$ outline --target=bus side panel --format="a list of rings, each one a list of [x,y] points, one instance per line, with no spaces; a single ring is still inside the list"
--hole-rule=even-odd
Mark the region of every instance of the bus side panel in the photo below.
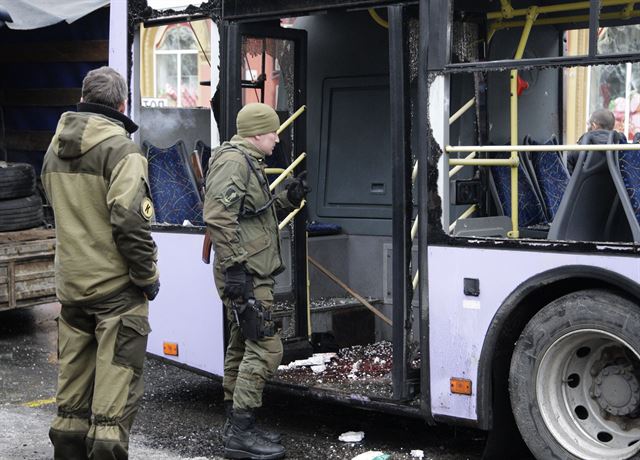
[[[212,266],[201,262],[202,234],[178,234],[157,232],[152,235],[158,246],[161,289],[159,295],[150,305],[150,324],[152,329],[147,348],[148,352],[206,372],[221,376],[223,372],[224,349],[223,326],[223,305],[215,288],[213,279]],[[164,352],[164,343],[177,344],[177,357]]]
[[[431,403],[433,414],[477,421],[477,398],[478,366],[485,337],[495,313],[515,288],[537,274],[562,266],[579,265],[598,267],[619,274],[637,282],[640,280],[640,262],[637,258],[609,255],[583,255],[579,254],[469,248],[437,247],[431,246],[429,250],[429,300],[431,367]],[[472,380],[472,396],[467,396],[450,393],[450,378],[461,378]],[[479,280],[479,296],[472,296],[464,294],[464,278]]]

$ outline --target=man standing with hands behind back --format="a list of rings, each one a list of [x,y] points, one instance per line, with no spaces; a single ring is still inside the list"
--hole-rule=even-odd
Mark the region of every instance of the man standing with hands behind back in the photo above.
[[[56,224],[55,274],[57,296],[62,306],[59,322],[59,370],[56,400],[58,411],[49,431],[56,460],[94,459],[98,460],[127,459],[129,434],[143,391],[142,373],[149,330],[148,301],[155,298],[160,288],[156,249],[150,230],[153,207],[149,194],[147,164],[138,147],[128,136],[138,128],[125,114],[127,86],[122,76],[108,66],[89,71],[83,82],[81,102],[77,112],[67,112],[62,115],[44,159],[42,178],[46,193],[53,207]]]
[[[229,343],[226,351],[223,384],[225,407],[228,419],[222,431],[226,458],[275,459],[283,457],[285,452],[278,434],[260,430],[255,425],[254,410],[262,406],[262,395],[265,383],[274,373],[281,361],[283,350],[281,340],[270,320],[270,312],[273,302],[274,277],[284,269],[280,252],[277,213],[298,207],[309,190],[301,174],[292,181],[278,194],[272,195],[264,168],[264,157],[271,155],[279,138],[276,132],[280,124],[277,114],[269,105],[251,102],[241,109],[237,116],[237,135],[217,148],[211,156],[206,183],[206,195],[204,205],[204,218],[215,249],[214,275],[216,287],[225,306],[230,326]]]

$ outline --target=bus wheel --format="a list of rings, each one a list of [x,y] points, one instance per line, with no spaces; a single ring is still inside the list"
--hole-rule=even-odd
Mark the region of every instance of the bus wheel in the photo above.
[[[518,339],[511,361],[509,386],[512,408],[517,425],[526,443],[537,459],[624,459],[640,457],[640,310],[636,304],[606,291],[589,290],[569,294],[547,305],[532,318]]]

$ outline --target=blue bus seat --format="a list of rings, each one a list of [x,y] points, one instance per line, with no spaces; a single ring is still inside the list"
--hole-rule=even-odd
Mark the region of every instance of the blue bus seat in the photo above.
[[[614,184],[617,190],[622,208],[627,219],[632,237],[634,242],[640,242],[640,152],[636,151],[625,151],[613,152],[609,151],[607,154],[607,161]]]
[[[188,155],[183,141],[179,141],[175,144],[167,148],[161,148],[154,146],[147,142],[143,143],[148,161],[150,189],[154,205],[157,223],[182,225],[186,219],[194,225],[203,226],[202,207],[202,201],[199,194],[195,178],[188,159]]]
[[[562,160],[561,152],[525,152],[521,157],[530,173],[532,181],[543,207],[548,222],[552,222],[556,216],[560,203],[568,185],[570,178],[568,171]],[[553,135],[542,145],[558,145],[559,143],[555,135]],[[540,145],[534,140],[529,136],[525,136],[523,144],[528,145]]]
[[[519,227],[543,227],[548,225],[548,221],[545,214],[543,205],[536,192],[533,181],[522,160],[522,154],[519,154],[520,158],[520,164],[518,168],[518,213]],[[510,167],[502,166],[490,166],[489,185],[492,193],[500,211],[506,216],[511,216],[511,174]],[[509,158],[510,154],[506,152],[493,154],[491,158]]]

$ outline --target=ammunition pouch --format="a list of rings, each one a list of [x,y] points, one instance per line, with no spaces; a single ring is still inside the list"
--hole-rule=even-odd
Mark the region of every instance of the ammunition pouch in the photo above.
[[[267,337],[272,337],[275,333],[275,326],[271,319],[271,312],[265,309],[261,302],[253,298],[249,298],[245,303],[232,302],[232,308],[236,322],[246,339],[255,341]]]

